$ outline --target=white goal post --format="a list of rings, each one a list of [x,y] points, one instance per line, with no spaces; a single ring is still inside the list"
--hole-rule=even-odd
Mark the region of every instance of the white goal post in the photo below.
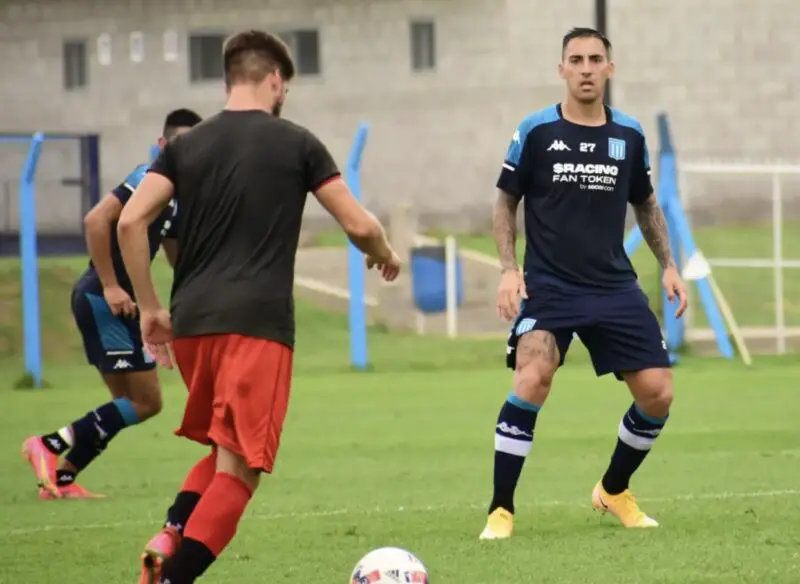
[[[790,197],[800,203],[800,190],[793,192],[786,188],[786,183],[794,179],[800,184],[800,164],[787,164],[783,163],[761,164],[742,162],[704,162],[682,161],[679,156],[677,163],[680,197],[693,230],[697,234],[697,226],[692,223],[692,212],[700,200],[694,193],[694,184],[700,177],[710,180],[723,182],[738,191],[735,196],[746,199],[752,205],[762,203],[771,207],[767,222],[739,223],[738,225],[757,225],[770,232],[771,251],[768,257],[739,257],[721,256],[705,253],[711,268],[731,268],[744,270],[767,269],[771,271],[771,285],[774,303],[773,325],[753,326],[742,326],[743,335],[748,339],[775,340],[775,353],[784,354],[787,350],[787,338],[800,337],[800,326],[787,326],[786,317],[787,310],[785,285],[787,276],[800,281],[800,257],[785,257],[785,237],[800,238],[800,232],[786,228],[785,202]],[[712,335],[710,330],[694,328],[693,314],[687,314],[687,341]],[[722,195],[715,211],[711,203],[707,215],[725,215],[723,205],[728,204]],[[751,180],[756,189],[750,192],[747,186],[737,190],[737,181]],[[719,233],[724,233],[727,225],[723,220],[712,220]],[[742,273],[742,283],[759,275]],[[702,249],[703,242],[700,236],[697,246]],[[736,290],[723,290],[728,295]],[[800,248],[800,243],[793,248]]]

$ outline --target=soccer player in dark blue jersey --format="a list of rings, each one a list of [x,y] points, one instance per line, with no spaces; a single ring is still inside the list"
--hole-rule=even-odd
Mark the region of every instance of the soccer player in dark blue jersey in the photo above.
[[[594,29],[573,29],[564,37],[559,72],[568,87],[565,101],[527,116],[514,132],[497,185],[499,193],[493,214],[494,234],[503,269],[498,294],[498,312],[513,324],[507,346],[507,366],[514,370],[513,389],[500,410],[495,433],[494,493],[482,539],[501,539],[511,536],[513,528],[514,494],[526,456],[531,450],[537,417],[550,391],[555,371],[562,365],[574,334],[587,346],[597,376],[611,373],[626,383],[635,401],[621,419],[616,445],[609,466],[592,492],[592,505],[597,510],[614,514],[625,527],[656,527],[658,523],[641,511],[629,489],[629,482],[666,423],[673,395],[670,363],[661,330],[623,247],[626,209],[630,202],[645,239],[663,269],[663,285],[670,298],[679,297],[678,316],[686,309],[686,288],[674,264],[664,218],[651,186],[649,157],[641,125],[633,118],[604,105],[605,84],[614,71],[608,39]],[[515,250],[516,212],[520,201],[524,201],[526,247],[523,273],[518,270]]]
[[[140,423],[158,414],[162,408],[161,392],[153,358],[144,350],[132,285],[124,267],[116,235],[116,223],[125,205],[146,173],[149,165],[139,165],[86,215],[84,221],[87,247],[92,261],[73,288],[71,302],[74,318],[81,333],[88,362],[97,368],[113,399],[57,431],[28,438],[23,444],[23,453],[33,468],[39,487],[39,499],[92,498],[98,497],[75,482],[76,476],[101,454],[116,434],[126,427]],[[174,266],[177,253],[175,238],[177,207],[173,200],[149,226],[149,240],[151,261],[162,246],[169,263]],[[173,137],[187,132],[202,119],[192,110],[178,109],[167,116],[159,143],[161,148]]]

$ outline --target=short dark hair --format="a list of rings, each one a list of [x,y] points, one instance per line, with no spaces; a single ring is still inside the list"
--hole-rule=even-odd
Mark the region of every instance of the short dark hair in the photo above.
[[[201,122],[202,118],[195,112],[189,109],[182,108],[171,111],[166,117],[163,129],[163,135],[166,139],[172,137],[177,129],[181,127],[193,127]]]
[[[224,76],[227,87],[237,83],[260,83],[269,74],[277,70],[285,81],[289,81],[295,76],[295,66],[288,47],[280,38],[275,35],[260,30],[248,30],[236,34],[228,38],[224,43],[223,52]]]
[[[573,28],[565,34],[562,40],[562,56],[570,41],[577,38],[596,38],[602,41],[607,54],[611,54],[612,45],[608,38],[601,32],[595,29],[587,27],[576,27]]]

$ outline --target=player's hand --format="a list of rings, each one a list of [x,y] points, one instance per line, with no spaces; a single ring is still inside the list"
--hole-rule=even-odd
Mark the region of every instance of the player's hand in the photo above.
[[[377,258],[369,256],[366,257],[366,266],[368,270],[375,268],[379,270],[383,279],[388,282],[394,281],[398,275],[400,271],[402,263],[398,255],[392,250],[390,258]]]
[[[527,299],[527,293],[523,276],[518,269],[507,269],[502,272],[500,284],[498,289],[497,304],[497,311],[499,316],[509,322],[515,318],[519,312],[520,304],[520,299]]]
[[[662,283],[664,289],[670,302],[671,302],[677,297],[679,301],[679,305],[675,313],[676,318],[681,318],[687,307],[688,290],[686,285],[675,266],[670,266],[664,270],[663,274]]]
[[[154,311],[141,311],[140,324],[142,338],[145,348],[154,358],[158,364],[169,369],[173,368],[174,360],[172,349],[172,342],[173,338],[172,334],[171,317],[168,311],[162,308]]]
[[[109,306],[113,315],[118,316],[134,317],[136,314],[136,305],[126,291],[119,286],[110,286],[104,288],[103,293],[106,302]]]

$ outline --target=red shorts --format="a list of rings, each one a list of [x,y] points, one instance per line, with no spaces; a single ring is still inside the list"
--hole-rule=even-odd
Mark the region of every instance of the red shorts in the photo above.
[[[276,458],[289,399],[292,373],[293,351],[285,345],[269,340],[233,334],[220,334],[175,339],[173,345],[176,361],[189,393],[181,426],[175,434],[203,444],[214,444],[237,453],[244,458],[250,468],[271,472]]]

